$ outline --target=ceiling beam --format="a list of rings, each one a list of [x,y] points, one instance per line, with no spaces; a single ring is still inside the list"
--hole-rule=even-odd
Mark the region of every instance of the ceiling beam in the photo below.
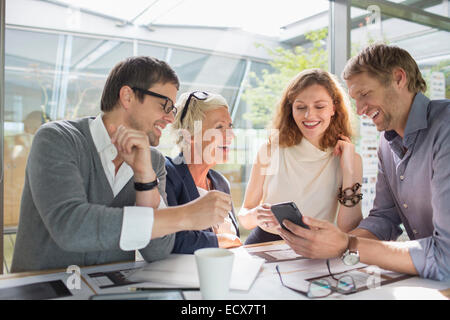
[[[401,3],[395,3],[384,0],[351,0],[351,5],[358,8],[365,10],[371,5],[375,5],[380,8],[380,12],[384,15],[427,26],[445,31],[450,32],[450,18],[444,16],[431,13],[409,5]]]

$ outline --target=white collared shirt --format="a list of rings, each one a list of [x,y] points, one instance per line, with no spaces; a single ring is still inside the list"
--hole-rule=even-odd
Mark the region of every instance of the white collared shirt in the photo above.
[[[113,162],[117,155],[117,149],[111,142],[111,140],[102,120],[103,113],[101,113],[94,119],[90,120],[89,124],[92,137],[100,158],[104,171],[115,197],[123,188],[132,177],[134,173],[129,165],[123,162],[116,175],[115,172],[115,166]],[[120,240],[120,248],[125,251],[137,250],[146,247],[150,241],[153,225],[154,215],[153,208],[148,207],[126,206],[124,210]],[[165,207],[165,202],[161,199],[159,208]]]

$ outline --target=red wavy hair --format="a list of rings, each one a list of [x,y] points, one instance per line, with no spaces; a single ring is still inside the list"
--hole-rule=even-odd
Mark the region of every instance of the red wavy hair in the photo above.
[[[324,150],[330,147],[334,147],[339,139],[340,134],[352,138],[352,131],[349,117],[350,103],[347,95],[335,76],[329,72],[319,69],[308,69],[301,72],[293,78],[285,89],[280,101],[277,106],[275,116],[272,125],[272,129],[277,129],[277,133],[280,147],[288,147],[299,144],[303,136],[294,119],[292,113],[292,103],[299,93],[308,87],[316,84],[321,86],[326,89],[332,100],[335,108],[335,113],[330,122],[330,124],[320,141],[320,147]],[[270,136],[269,143],[271,143],[274,136]]]

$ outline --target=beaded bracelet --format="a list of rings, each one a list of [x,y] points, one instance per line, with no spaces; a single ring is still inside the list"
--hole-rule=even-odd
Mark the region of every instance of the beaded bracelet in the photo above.
[[[361,185],[362,184],[356,183],[351,187],[349,187],[343,190],[342,191],[342,187],[339,188],[338,201],[343,205],[347,207],[353,207],[359,203],[363,197],[363,194],[361,193],[356,194],[356,192],[360,189]],[[352,191],[352,194],[348,195],[347,194],[348,189]],[[347,204],[348,201],[350,201],[350,204]]]

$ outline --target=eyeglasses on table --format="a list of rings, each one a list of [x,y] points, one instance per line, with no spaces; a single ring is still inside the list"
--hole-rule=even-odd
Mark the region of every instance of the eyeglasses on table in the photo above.
[[[326,279],[320,279],[314,280],[309,283],[307,292],[297,289],[291,287],[285,284],[283,281],[279,267],[279,265],[276,265],[276,270],[280,279],[281,284],[285,287],[293,291],[301,294],[311,299],[319,298],[323,298],[328,296],[335,292],[347,295],[347,294],[351,294],[356,292],[356,287],[354,279],[348,275],[344,275],[338,278],[337,278],[332,274],[330,268],[329,261],[327,258],[326,262],[329,274],[333,279],[337,281],[336,286],[332,286],[330,282]]]

